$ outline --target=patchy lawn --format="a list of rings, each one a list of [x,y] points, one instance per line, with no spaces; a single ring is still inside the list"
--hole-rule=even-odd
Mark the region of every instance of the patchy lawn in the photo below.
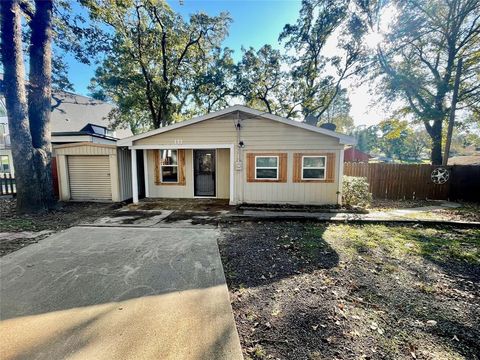
[[[459,202],[460,207],[454,208],[440,209],[406,215],[406,217],[429,220],[430,219],[440,219],[458,221],[469,221],[480,222],[480,204],[476,203],[463,202]],[[385,212],[404,209],[413,209],[423,207],[437,206],[441,205],[442,201],[432,200],[388,200],[374,199],[368,209],[371,212],[380,211]]]
[[[29,215],[20,215],[15,212],[15,199],[10,199],[4,198],[0,200],[0,256],[3,256],[44,238],[53,232],[59,231],[81,223],[86,223],[91,222],[98,218],[112,214],[120,205],[108,203],[59,203],[57,209],[44,213]]]
[[[232,303],[245,357],[254,359],[479,359],[480,349],[480,229],[463,229],[415,226],[357,225],[335,225],[298,222],[245,222],[223,229],[224,237],[220,242],[220,249],[231,294]]]

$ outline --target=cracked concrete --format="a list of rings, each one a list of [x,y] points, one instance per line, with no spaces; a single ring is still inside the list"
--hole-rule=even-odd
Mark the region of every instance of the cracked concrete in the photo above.
[[[0,331],[1,344],[0,359],[78,359],[82,358],[113,359],[241,359],[242,357],[216,240],[220,235],[217,229],[191,228],[155,228],[75,227],[1,258]]]

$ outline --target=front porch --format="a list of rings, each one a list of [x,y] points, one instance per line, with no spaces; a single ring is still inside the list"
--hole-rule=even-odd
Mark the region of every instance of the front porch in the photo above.
[[[133,203],[138,204],[140,198],[185,199],[225,199],[231,205],[235,204],[234,183],[234,144],[200,144],[194,145],[164,144],[162,145],[138,145],[130,146],[131,156],[132,192]]]

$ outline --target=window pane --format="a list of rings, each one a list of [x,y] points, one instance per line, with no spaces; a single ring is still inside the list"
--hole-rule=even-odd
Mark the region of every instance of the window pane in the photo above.
[[[303,172],[303,178],[306,179],[323,179],[325,175],[325,169],[304,169]]]
[[[308,167],[324,167],[325,165],[325,158],[323,157],[304,157],[303,160],[303,167],[307,168]]]
[[[176,166],[162,166],[162,182],[178,182],[178,167]]]
[[[161,150],[161,154],[162,164],[165,165],[177,165],[177,150]]]
[[[276,179],[277,177],[277,169],[257,169],[256,171],[256,175],[257,179]]]
[[[256,160],[256,166],[259,167],[277,167],[277,157],[257,157]]]

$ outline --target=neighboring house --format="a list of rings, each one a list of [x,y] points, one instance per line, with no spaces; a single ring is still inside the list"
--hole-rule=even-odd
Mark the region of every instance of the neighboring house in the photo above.
[[[127,129],[122,129],[112,130],[109,125],[109,121],[107,117],[113,106],[107,103],[87,97],[67,92],[59,91],[54,91],[52,98],[51,131],[51,141],[54,148],[54,154],[56,145],[85,142],[99,144],[106,144],[115,145],[117,139],[124,138],[132,135],[131,131]],[[10,138],[8,130],[8,124],[3,97],[0,93],[0,161],[1,171],[14,173],[14,169],[12,160]]]
[[[358,149],[353,146],[349,146],[351,147],[346,147],[344,154],[344,162],[359,162],[368,163],[370,158],[373,158],[370,155]]]
[[[132,196],[135,204],[143,194],[148,198],[212,198],[229,199],[230,204],[249,203],[330,204],[341,203],[344,146],[356,143],[354,138],[329,130],[316,127],[242,106],[236,105],[229,108],[117,141],[118,146],[131,149],[131,168]],[[119,180],[117,186],[123,187],[128,181]],[[63,192],[68,195],[68,188]]]

